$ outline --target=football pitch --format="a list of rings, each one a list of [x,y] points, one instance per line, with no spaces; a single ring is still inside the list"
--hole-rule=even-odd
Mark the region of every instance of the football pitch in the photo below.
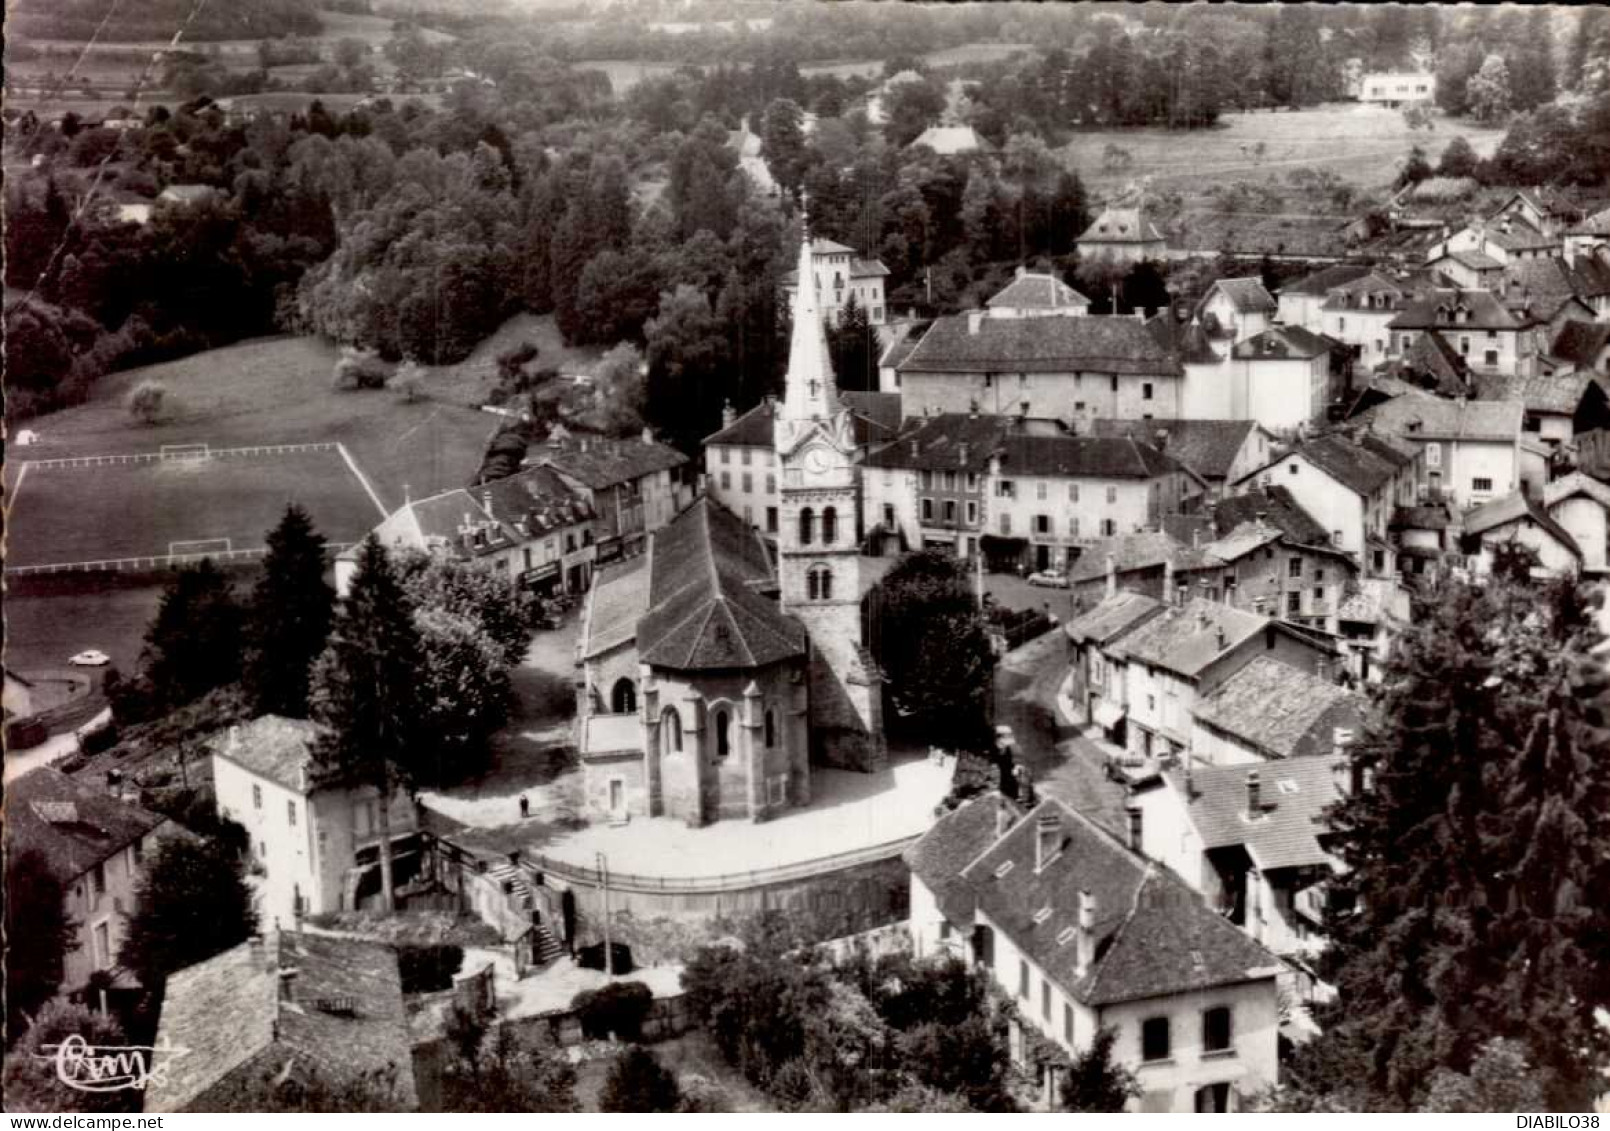
[[[248,558],[265,545],[265,538],[290,502],[300,503],[329,544],[356,543],[385,516],[380,505],[339,444],[315,444],[206,450],[205,445],[188,445],[146,453],[39,461],[21,466],[12,485],[6,565],[8,571],[45,567],[136,568],[143,559],[157,566],[206,554],[225,560]]]

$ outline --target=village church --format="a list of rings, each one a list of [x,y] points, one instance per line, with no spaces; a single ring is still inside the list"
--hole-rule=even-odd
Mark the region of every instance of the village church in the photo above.
[[[705,494],[651,537],[645,555],[601,569],[589,594],[578,652],[578,733],[589,814],[605,819],[668,815],[695,826],[726,819],[759,820],[810,801],[813,765],[873,772],[885,764],[880,675],[864,644],[860,605],[860,476],[851,411],[840,399],[829,357],[818,282],[795,290],[786,390],[775,416],[773,439],[780,476],[780,523],[774,555],[758,531]],[[801,242],[798,279],[818,279],[808,231]]]

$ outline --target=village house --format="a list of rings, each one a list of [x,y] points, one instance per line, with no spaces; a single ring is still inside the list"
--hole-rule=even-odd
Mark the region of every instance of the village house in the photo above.
[[[1255,337],[1269,329],[1273,318],[1278,314],[1278,304],[1258,277],[1220,278],[1209,287],[1195,310],[1196,318],[1204,324],[1216,327],[1218,335],[1227,339],[1231,346]]]
[[[1070,669],[1069,698],[1076,710],[1076,721],[1099,726],[1106,734],[1114,732],[1128,710],[1127,690],[1123,682],[1124,668],[1107,662],[1105,649],[1120,637],[1164,611],[1167,606],[1156,597],[1125,589],[1111,592],[1092,607],[1069,619],[1063,630],[1069,642]]]
[[[401,888],[423,875],[424,849],[414,802],[400,789],[386,802],[373,785],[347,784],[316,761],[314,748],[322,729],[315,723],[269,715],[232,728],[208,740],[218,813],[242,825],[248,834],[252,866],[262,874],[254,885],[254,902],[262,924],[289,928],[308,915],[376,906],[381,893],[380,856],[383,846],[380,806],[387,803],[394,884]]]
[[[1441,277],[1450,288],[1502,291],[1505,272],[1505,264],[1481,252],[1465,250],[1447,252],[1428,262],[1427,268]]]
[[[1585,371],[1602,376],[1610,375],[1610,322],[1591,322],[1567,319],[1557,330],[1548,350],[1549,357],[1563,368]]]
[[[1201,895],[1208,906],[1278,956],[1303,964],[1322,951],[1327,881],[1343,867],[1328,849],[1324,812],[1345,796],[1350,772],[1345,758],[1329,752],[1256,765],[1231,764],[1168,770],[1131,796],[1130,812],[1141,828],[1142,852],[1172,870]]]
[[[155,199],[160,204],[169,204],[186,208],[209,202],[222,196],[221,190],[209,185],[201,184],[172,184],[163,189]]]
[[[1330,679],[1261,655],[1240,669],[1211,692],[1199,698],[1193,710],[1191,756],[1196,763],[1218,766],[1303,758],[1332,752],[1337,731],[1355,734],[1364,722],[1365,699]]]
[[[1141,318],[1114,316],[1092,316],[1019,319],[991,317],[984,310],[938,318],[897,370],[906,413],[911,416],[974,411],[1076,423],[1099,417],[1133,419],[1180,418],[1180,362]]]
[[[685,477],[688,457],[674,448],[658,442],[645,430],[641,439],[614,440],[589,437],[565,437],[536,447],[525,461],[531,466],[549,467],[568,488],[583,499],[595,515],[596,561],[601,564],[643,552],[648,534],[666,524],[687,504],[691,491]]]
[[[1477,383],[1478,394],[1486,401],[1516,401],[1523,406],[1522,442],[1536,441],[1552,454],[1570,446],[1578,433],[1610,426],[1610,396],[1604,383],[1590,371],[1565,371],[1550,375],[1481,378]],[[1544,479],[1526,475],[1524,466],[1522,480],[1540,487]]]
[[[1328,333],[1322,321],[1322,306],[1331,292],[1370,273],[1372,269],[1362,264],[1343,263],[1325,267],[1311,274],[1282,286],[1277,293],[1278,312],[1275,319],[1286,326],[1298,326],[1316,333]]]
[[[1411,593],[1399,578],[1367,578],[1357,581],[1325,626],[1326,631],[1338,642],[1345,670],[1358,685],[1380,683],[1392,647],[1397,637],[1410,622],[1412,607]]]
[[[504,576],[516,579],[523,589],[542,595],[583,593],[589,584],[596,550],[595,519],[589,504],[547,468],[528,468],[506,478],[405,503],[374,529],[373,533],[389,551],[410,550],[482,563]],[[344,549],[335,559],[334,573],[337,593],[346,595],[357,565],[361,546]]]
[[[1226,417],[1253,420],[1270,431],[1287,435],[1323,419],[1332,400],[1340,393],[1337,342],[1299,327],[1276,326],[1235,344],[1226,370],[1230,402]]]
[[[1549,345],[1563,326],[1570,321],[1592,322],[1610,317],[1610,255],[1578,257],[1575,261],[1556,255],[1513,262],[1504,268],[1498,285],[1492,288],[1518,317],[1529,314],[1549,325]]]
[[[1415,485],[1415,497],[1441,498],[1445,495],[1461,507],[1475,506],[1514,490],[1521,483],[1522,463],[1521,441],[1525,410],[1521,401],[1449,400],[1414,391],[1384,402],[1355,418],[1378,433],[1420,448],[1422,477]]]
[[[1427,330],[1408,336],[1406,348],[1395,349],[1387,362],[1376,367],[1375,375],[1355,399],[1350,411],[1353,416],[1385,399],[1411,389],[1429,391],[1445,397],[1463,397],[1473,395],[1476,389],[1476,378],[1467,362],[1439,331]],[[1394,336],[1393,341],[1403,344],[1405,336]],[[1394,388],[1391,382],[1396,382],[1402,388]]]
[[[1174,874],[1059,802],[1047,799],[1023,815],[997,795],[972,799],[940,819],[905,855],[911,871],[910,933],[917,956],[952,954],[980,970],[1017,1006],[1009,1040],[1015,1062],[1040,1076],[1044,1097],[1057,1097],[1069,1060],[1088,1049],[1098,1029],[1114,1033],[1113,1059],[1135,1074],[1141,1093],[1130,1107],[1146,1112],[1237,1111],[1278,1082],[1279,960],[1213,911]]]
[[[1198,596],[1176,606],[1119,638],[1110,648],[1108,655],[1124,664],[1127,701],[1126,748],[1144,757],[1170,761],[1189,754],[1192,736],[1192,712],[1198,700],[1259,655],[1311,672],[1329,675],[1335,670],[1335,654],[1329,646],[1285,623]]]
[[[822,316],[836,325],[841,321],[844,309],[852,297],[871,325],[878,326],[886,322],[885,279],[890,272],[879,260],[859,257],[852,248],[824,238],[817,238],[812,241],[818,302]],[[783,288],[786,301],[792,306],[798,294],[798,269],[783,275]]]
[[[777,536],[780,509],[777,457],[774,446],[776,399],[768,395],[756,406],[740,416],[728,405],[724,408],[722,429],[704,439],[704,492],[770,538]],[[843,402],[850,407],[859,459],[873,446],[894,437],[900,426],[900,398],[898,394],[842,392]]]
[[[1013,281],[986,301],[987,314],[993,318],[1026,318],[1080,316],[1088,314],[1090,300],[1051,273],[1031,273],[1019,265]]]
[[[1417,487],[1423,480],[1424,451],[1364,430],[1356,433],[1330,432],[1309,438],[1237,484],[1238,490],[1284,486],[1294,500],[1330,534],[1332,545],[1354,556],[1365,576],[1390,576],[1396,569],[1394,548],[1388,537],[1389,525],[1397,507],[1417,503]]]
[[[1605,250],[1610,249],[1610,207],[1587,218],[1566,230],[1563,236],[1563,254],[1571,262],[1600,258]]]
[[[1522,216],[1506,214],[1496,218],[1479,220],[1440,240],[1428,248],[1425,258],[1428,263],[1454,252],[1472,252],[1482,254],[1506,266],[1520,260],[1560,254],[1563,249],[1562,237],[1540,229]]]
[[[1354,348],[1358,362],[1367,369],[1373,368],[1403,350],[1401,337],[1395,339],[1388,327],[1413,297],[1413,290],[1407,282],[1379,272],[1372,272],[1331,288],[1320,304],[1320,330],[1325,336]]]
[[[1610,567],[1610,485],[1579,471],[1567,475],[1542,487],[1540,500],[1545,511],[1570,537],[1581,553],[1583,573],[1591,575],[1603,575]]]
[[[161,1051],[143,1098],[146,1113],[255,1111],[280,1089],[304,1090],[318,1104],[326,1092],[340,1096],[350,1089],[380,1110],[413,1111],[420,1107],[396,948],[382,942],[277,929],[254,937],[211,958],[172,974],[166,982],[155,1044],[158,1049],[183,1050],[165,1057]]]
[[[1164,259],[1167,255],[1166,239],[1141,208],[1107,207],[1075,242],[1082,261],[1106,258],[1118,264]]]
[[[1461,545],[1469,569],[1479,578],[1493,573],[1496,555],[1506,549],[1518,550],[1533,557],[1532,574],[1541,577],[1577,576],[1583,568],[1585,555],[1571,534],[1551,516],[1540,499],[1519,490],[1464,514]]]
[[[1067,573],[1074,608],[1086,609],[1121,589],[1141,593],[1169,603],[1177,603],[1190,595],[1194,578],[1207,578],[1206,591],[1217,593],[1218,572],[1224,564],[1189,541],[1182,541],[1161,529],[1100,539],[1084,545],[1078,558]]]
[[[929,127],[912,143],[911,147],[927,147],[940,156],[951,156],[979,152],[988,146],[970,125],[935,125]]]
[[[1360,102],[1395,108],[1407,103],[1430,103],[1435,99],[1436,75],[1432,72],[1388,72],[1368,72],[1360,78],[1358,96]]]
[[[994,570],[1019,564],[1032,570],[1065,569],[1085,542],[1159,527],[1163,515],[1178,510],[1185,501],[1202,493],[1200,482],[1155,445],[1127,438],[1080,435],[1042,435],[1009,426],[991,459],[985,486],[982,547]]]
[[[1268,461],[1275,436],[1256,421],[1203,418],[1177,419],[1160,418],[1143,422],[1098,419],[1091,422],[1091,434],[1098,436],[1121,436],[1152,443],[1201,482],[1209,499],[1223,497],[1227,486]]]
[[[5,848],[9,861],[31,852],[61,893],[65,915],[72,928],[72,942],[62,957],[62,992],[72,994],[83,990],[95,974],[105,974],[115,989],[133,989],[132,976],[118,965],[118,957],[132,912],[144,862],[163,837],[185,834],[170,819],[45,765],[5,783]]]
[[[975,413],[944,413],[911,422],[916,426],[867,456],[862,482],[864,512],[876,538],[893,538],[896,548],[949,550],[961,558],[974,558],[979,551],[979,539],[984,533],[991,463],[1010,424],[1005,418]],[[1051,422],[1031,422],[1031,426],[1060,432]]]
[[[1506,218],[1521,220],[1540,231],[1555,236],[1582,218],[1581,209],[1566,196],[1551,186],[1537,186],[1515,191],[1488,214],[1488,222],[1498,222]]]

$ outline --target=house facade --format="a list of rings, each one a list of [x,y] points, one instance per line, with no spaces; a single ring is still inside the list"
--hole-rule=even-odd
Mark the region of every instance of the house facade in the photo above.
[[[1436,75],[1432,72],[1368,72],[1360,78],[1358,98],[1361,102],[1394,108],[1409,103],[1429,103],[1435,99]]]
[[[640,439],[615,440],[592,437],[567,436],[537,447],[527,458],[528,465],[550,468],[568,488],[587,503],[596,518],[596,561],[601,564],[643,552],[648,534],[666,524],[690,501],[692,492],[686,477],[687,455],[657,441],[646,431]]]
[[[1082,260],[1105,258],[1119,264],[1167,258],[1166,240],[1161,232],[1140,208],[1107,207],[1075,242]]]
[[[1323,418],[1336,390],[1333,360],[1334,341],[1298,327],[1274,327],[1235,344],[1228,364],[1229,418],[1252,420],[1271,432],[1286,435]]]
[[[819,238],[813,241],[814,276],[821,316],[836,325],[841,321],[844,310],[852,298],[872,326],[883,325],[888,319],[885,297],[885,280],[890,272],[879,260],[860,258],[852,248],[830,240]],[[791,306],[797,299],[799,273],[797,269],[783,276],[784,297]]]
[[[64,912],[73,928],[72,942],[62,958],[62,992],[81,991],[96,973],[111,977],[113,987],[133,988],[133,977],[119,967],[118,959],[145,862],[162,838],[184,834],[170,819],[45,765],[6,782],[5,844],[8,858],[35,852],[62,894]]]
[[[1448,497],[1461,507],[1476,506],[1512,492],[1521,484],[1524,407],[1520,401],[1453,401],[1413,391],[1376,406],[1357,418],[1377,431],[1420,449],[1420,472],[1415,493],[1437,499]]]
[[[1581,568],[1585,574],[1602,575],[1610,568],[1610,485],[1578,471],[1549,483],[1542,488],[1541,502],[1545,512],[1575,543],[1581,554]]]
[[[262,876],[254,886],[254,902],[262,925],[290,928],[306,915],[376,906],[381,892],[380,855],[384,845],[380,793],[373,785],[347,785],[329,776],[317,763],[313,749],[322,731],[315,723],[265,715],[208,740],[218,813],[240,823],[249,834],[251,858]],[[393,881],[400,889],[421,875],[425,855],[415,805],[404,791],[396,791],[388,805]]]
[[[1468,568],[1478,576],[1491,575],[1498,555],[1508,549],[1518,549],[1532,556],[1532,574],[1539,577],[1575,577],[1581,573],[1585,560],[1584,552],[1575,539],[1547,510],[1542,501],[1523,492],[1518,491],[1472,510],[1464,516],[1461,546]]]
[[[1020,1068],[1040,1074],[1046,1096],[1056,1097],[1069,1060],[1087,1049],[1099,1028],[1114,1031],[1113,1058],[1134,1073],[1141,1090],[1133,1110],[1169,1112],[1232,1111],[1278,1082],[1278,959],[1209,909],[1181,880],[1058,801],[1044,801],[1023,815],[998,796],[984,795],[943,816],[906,854],[912,875],[909,927],[918,956],[950,954],[980,969],[1016,1007],[1010,1030],[1012,1054]]]
[[[1278,313],[1278,303],[1256,276],[1218,279],[1209,288],[1197,306],[1196,317],[1201,322],[1219,327],[1234,345],[1266,332]]]

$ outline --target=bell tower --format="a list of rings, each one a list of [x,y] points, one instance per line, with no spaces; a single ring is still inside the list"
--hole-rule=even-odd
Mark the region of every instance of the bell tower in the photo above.
[[[801,244],[785,392],[775,417],[774,442],[780,474],[778,565],[782,608],[803,622],[811,640],[810,713],[813,753],[826,764],[868,770],[881,767],[885,755],[881,714],[881,680],[862,639],[859,551],[861,536],[859,469],[851,415],[840,401],[829,353],[807,220]]]

